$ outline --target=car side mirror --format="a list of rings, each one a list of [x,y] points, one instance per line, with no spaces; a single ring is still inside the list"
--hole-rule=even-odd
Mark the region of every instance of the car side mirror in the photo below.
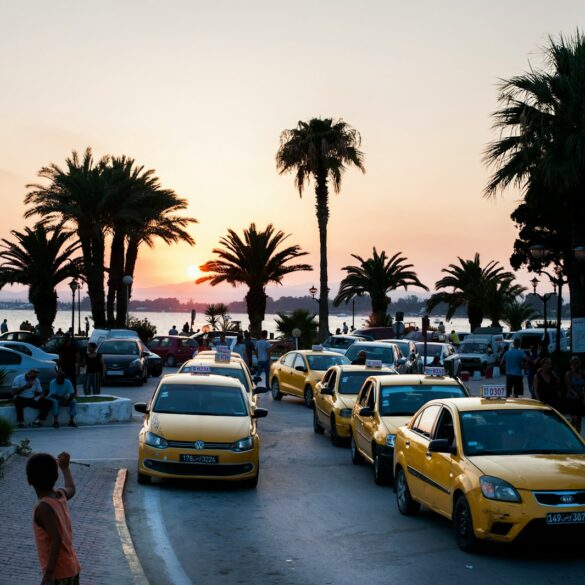
[[[295,367],[295,370],[301,372],[305,372],[307,371],[305,367],[306,366],[300,365]]]
[[[397,359],[397,365],[402,365],[406,364],[407,360],[405,357],[401,357]]]
[[[373,412],[371,408],[369,407],[362,407],[359,412],[359,416],[366,417],[371,417],[373,416]]]
[[[263,418],[267,416],[268,412],[268,410],[263,408],[256,408],[252,414],[252,418]]]
[[[134,406],[135,411],[145,414],[148,412],[148,405],[145,403],[135,403]]]
[[[254,388],[252,394],[255,395],[264,394],[269,392],[268,388],[259,386],[258,386]]]
[[[432,453],[445,453],[456,454],[456,447],[452,446],[452,443],[446,439],[436,439],[429,442],[428,451]]]
[[[329,388],[329,386],[325,385],[321,387],[320,394],[322,395],[333,396],[334,393],[333,388]]]

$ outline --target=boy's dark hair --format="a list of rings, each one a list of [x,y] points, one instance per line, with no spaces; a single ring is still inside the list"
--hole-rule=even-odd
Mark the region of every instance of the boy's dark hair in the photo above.
[[[43,491],[49,491],[53,489],[58,477],[58,465],[55,457],[47,453],[36,453],[31,456],[28,461],[26,467],[26,471],[28,482],[36,489]]]

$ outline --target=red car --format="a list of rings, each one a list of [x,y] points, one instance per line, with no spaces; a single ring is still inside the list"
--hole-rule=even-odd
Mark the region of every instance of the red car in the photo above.
[[[172,367],[185,361],[191,359],[198,346],[197,342],[188,337],[176,335],[158,335],[149,341],[147,345],[149,349],[160,357],[165,365]]]

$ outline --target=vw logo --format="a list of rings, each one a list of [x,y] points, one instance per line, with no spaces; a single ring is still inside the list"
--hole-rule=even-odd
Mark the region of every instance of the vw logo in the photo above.
[[[199,441],[201,440],[197,441],[194,444],[195,449],[200,450],[204,449],[205,445],[204,441]]]
[[[564,495],[560,497],[561,502],[564,503],[570,503],[574,501],[574,496],[572,495]]]

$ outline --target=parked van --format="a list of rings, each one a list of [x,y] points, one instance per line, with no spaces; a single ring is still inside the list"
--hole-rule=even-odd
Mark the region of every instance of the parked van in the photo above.
[[[523,349],[528,350],[533,346],[537,346],[539,342],[544,339],[544,328],[530,328],[514,332],[513,331],[512,338],[513,340],[520,339],[520,348]],[[551,353],[556,351],[556,347],[557,333],[556,328],[547,328],[548,337],[549,337],[548,351]],[[569,347],[567,334],[565,330],[561,328],[560,347],[561,351],[568,351]]]
[[[487,368],[492,367],[499,364],[500,359],[504,346],[504,338],[503,334],[468,334],[460,345],[458,351],[461,362],[462,369],[469,372],[478,371],[485,375]]]
[[[110,339],[135,338],[139,337],[137,332],[132,330],[126,329],[117,329],[101,328],[97,328],[93,330],[90,336],[88,343],[94,343],[98,346],[104,339]]]

